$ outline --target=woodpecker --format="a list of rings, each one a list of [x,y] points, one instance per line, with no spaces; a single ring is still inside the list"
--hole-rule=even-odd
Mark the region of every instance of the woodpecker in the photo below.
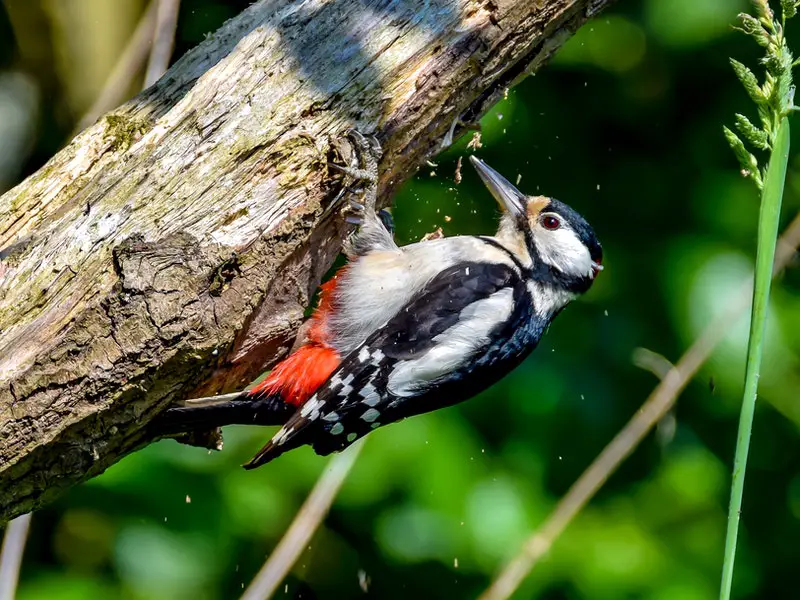
[[[349,167],[335,167],[366,187],[349,190],[364,202],[351,201],[360,226],[344,247],[349,261],[321,290],[319,303],[311,322],[307,342],[277,366],[264,382],[247,392],[190,402],[179,417],[188,417],[205,402],[229,412],[224,422],[255,422],[259,407],[277,408],[284,425],[244,467],[250,469],[264,464],[293,448],[309,444],[321,456],[342,450],[378,427],[467,400],[501,379],[530,354],[553,319],[572,300],[589,289],[602,267],[602,248],[592,228],[574,209],[551,197],[525,195],[479,158],[470,156],[474,168],[503,211],[495,236],[452,236],[398,247],[385,220],[375,210],[378,150],[376,142],[352,131],[349,135],[357,157]]]

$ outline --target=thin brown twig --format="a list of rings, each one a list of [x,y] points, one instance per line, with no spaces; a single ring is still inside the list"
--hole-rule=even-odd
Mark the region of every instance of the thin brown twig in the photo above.
[[[327,514],[335,497],[353,466],[364,445],[363,440],[341,454],[337,455],[329,462],[329,466],[319,479],[276,548],[243,594],[240,600],[266,600],[273,595],[292,567]]]
[[[711,323],[665,376],[636,414],[595,459],[557,504],[542,526],[529,537],[519,552],[508,564],[485,592],[480,596],[479,600],[506,600],[515,591],[541,558],[549,551],[553,543],[623,461],[638,445],[651,429],[673,406],[678,396],[730,330],[730,324],[742,314],[749,305],[752,286],[750,282],[733,304],[719,317]],[[788,265],[800,243],[800,215],[797,215],[779,240],[774,262],[773,277]]]
[[[76,133],[90,125],[101,115],[117,106],[126,99],[126,95],[130,90],[132,81],[141,70],[148,56],[156,23],[158,0],[151,0],[128,43],[113,68],[96,100],[79,120],[76,129]]]
[[[148,88],[158,80],[167,71],[172,55],[180,5],[180,0],[156,0],[158,6],[154,37],[150,52],[144,80],[143,89]]]
[[[633,353],[632,357],[632,361],[634,365],[642,369],[650,372],[660,380],[664,379],[669,372],[675,366],[667,359],[662,355],[646,348],[636,348]]]
[[[8,523],[0,552],[0,600],[14,600],[25,546],[28,534],[31,518],[31,513],[17,517]]]

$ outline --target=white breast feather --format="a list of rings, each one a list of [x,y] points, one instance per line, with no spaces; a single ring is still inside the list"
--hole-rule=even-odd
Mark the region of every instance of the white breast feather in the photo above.
[[[337,284],[334,299],[335,310],[328,322],[331,343],[342,356],[347,355],[361,345],[369,335],[384,325],[410,302],[438,273],[459,262],[482,261],[514,265],[506,253],[471,236],[457,236],[407,245],[395,251],[382,251],[372,252],[350,263]]]
[[[576,295],[562,288],[549,285],[543,285],[535,281],[529,281],[527,285],[528,290],[531,295],[535,312],[542,317],[548,318],[564,307],[576,297]]]
[[[436,346],[418,359],[398,362],[389,377],[387,387],[390,392],[399,397],[414,395],[420,382],[431,381],[450,373],[459,367],[478,349],[488,343],[490,333],[497,324],[509,318],[513,309],[513,289],[505,288],[488,297],[472,303],[461,312],[459,322],[434,338]]]

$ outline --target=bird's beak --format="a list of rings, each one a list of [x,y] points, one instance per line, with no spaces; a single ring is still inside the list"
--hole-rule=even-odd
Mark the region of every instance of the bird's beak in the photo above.
[[[471,154],[470,160],[482,180],[488,189],[501,206],[513,216],[517,218],[524,218],[527,204],[527,197],[499,173],[489,166],[483,161]]]

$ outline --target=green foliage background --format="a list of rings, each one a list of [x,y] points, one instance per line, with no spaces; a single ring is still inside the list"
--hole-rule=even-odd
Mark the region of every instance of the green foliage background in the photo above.
[[[759,49],[730,28],[737,12],[748,9],[745,0],[628,0],[584,27],[547,67],[515,89],[484,118],[481,156],[526,191],[556,196],[581,211],[594,226],[604,246],[606,268],[589,294],[559,317],[533,356],[501,383],[464,405],[406,421],[374,433],[330,514],[278,598],[474,598],[611,437],[635,411],[657,382],[630,362],[633,349],[642,346],[676,360],[708,321],[730,301],[752,269],[759,199],[752,186],[740,176],[720,126],[751,106],[728,65],[729,55],[753,65]],[[238,468],[271,432],[244,427],[227,429],[225,452],[213,454],[165,441],[137,453],[34,515],[19,591],[19,600],[104,598],[209,600],[238,597],[279,539],[327,461],[301,448],[253,473]],[[729,338],[683,396],[677,408],[641,446],[575,522],[517,594],[517,598],[699,600],[717,597],[729,483],[742,383],[747,322],[731,323]],[[734,594],[736,598],[795,598],[800,528],[800,274],[791,269],[775,289],[748,475]],[[0,73],[23,70],[38,85],[42,99],[28,156],[16,178],[35,170],[64,142],[97,82],[90,61],[114,61],[113,53],[72,63],[59,54],[59,27],[37,27],[18,15],[74,13],[56,3],[10,1],[0,7]],[[421,171],[396,199],[397,238],[409,243],[440,225],[447,234],[492,232],[497,207],[466,163],[461,185],[453,183],[456,158],[466,154],[464,139]],[[179,23],[178,55],[249,3],[218,0],[184,0]],[[125,43],[119,24],[129,12],[128,33],[142,4],[131,0],[115,11],[109,45]],[[785,222],[798,207],[798,160],[790,161]],[[372,580],[366,595],[359,586],[360,570]],[[89,6],[99,0],[75,0],[63,4]]]

